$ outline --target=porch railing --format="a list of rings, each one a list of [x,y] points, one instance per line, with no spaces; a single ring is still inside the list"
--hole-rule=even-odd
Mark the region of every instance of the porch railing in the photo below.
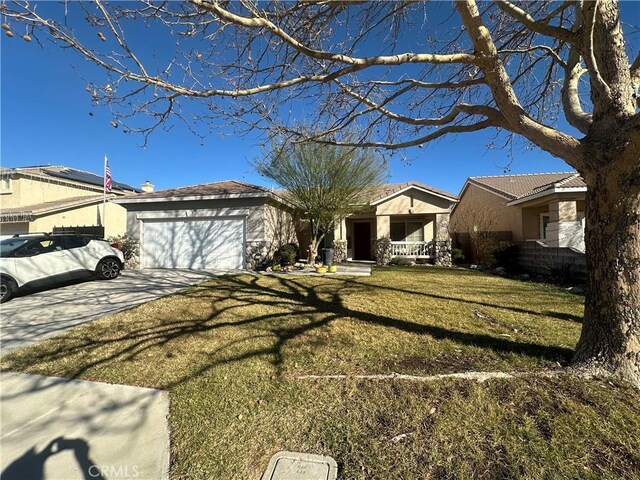
[[[400,256],[411,257],[430,257],[434,255],[434,247],[433,242],[409,242],[391,241],[391,256],[394,257]]]

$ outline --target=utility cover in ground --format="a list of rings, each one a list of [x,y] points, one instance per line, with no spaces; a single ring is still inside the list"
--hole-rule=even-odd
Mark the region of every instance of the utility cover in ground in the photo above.
[[[337,465],[334,459],[330,457],[303,453],[282,451],[277,453],[272,457],[266,470],[262,477],[262,480],[337,480]]]

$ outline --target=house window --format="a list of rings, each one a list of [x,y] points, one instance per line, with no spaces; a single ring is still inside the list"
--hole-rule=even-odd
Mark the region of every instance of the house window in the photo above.
[[[540,214],[540,238],[543,239],[547,239],[547,229],[550,218],[550,214]]]
[[[395,241],[420,242],[424,241],[424,231],[422,222],[393,222],[390,226],[390,232],[391,240]]]
[[[390,228],[390,235],[392,241],[404,241],[405,237],[405,223],[391,223]]]

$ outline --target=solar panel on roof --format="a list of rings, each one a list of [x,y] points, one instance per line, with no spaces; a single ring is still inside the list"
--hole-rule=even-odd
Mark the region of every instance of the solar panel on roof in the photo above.
[[[66,169],[58,171],[54,170],[46,170],[45,168],[44,172],[51,176],[76,181],[93,185],[102,186],[103,184],[103,177],[87,172],[70,169]],[[116,181],[112,182],[112,189],[135,191],[139,192],[140,190],[127,184]]]

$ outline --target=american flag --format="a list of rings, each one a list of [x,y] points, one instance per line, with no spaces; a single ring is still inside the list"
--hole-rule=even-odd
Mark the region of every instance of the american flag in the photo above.
[[[109,166],[107,161],[105,161],[105,193],[110,193],[112,189],[112,179]]]

